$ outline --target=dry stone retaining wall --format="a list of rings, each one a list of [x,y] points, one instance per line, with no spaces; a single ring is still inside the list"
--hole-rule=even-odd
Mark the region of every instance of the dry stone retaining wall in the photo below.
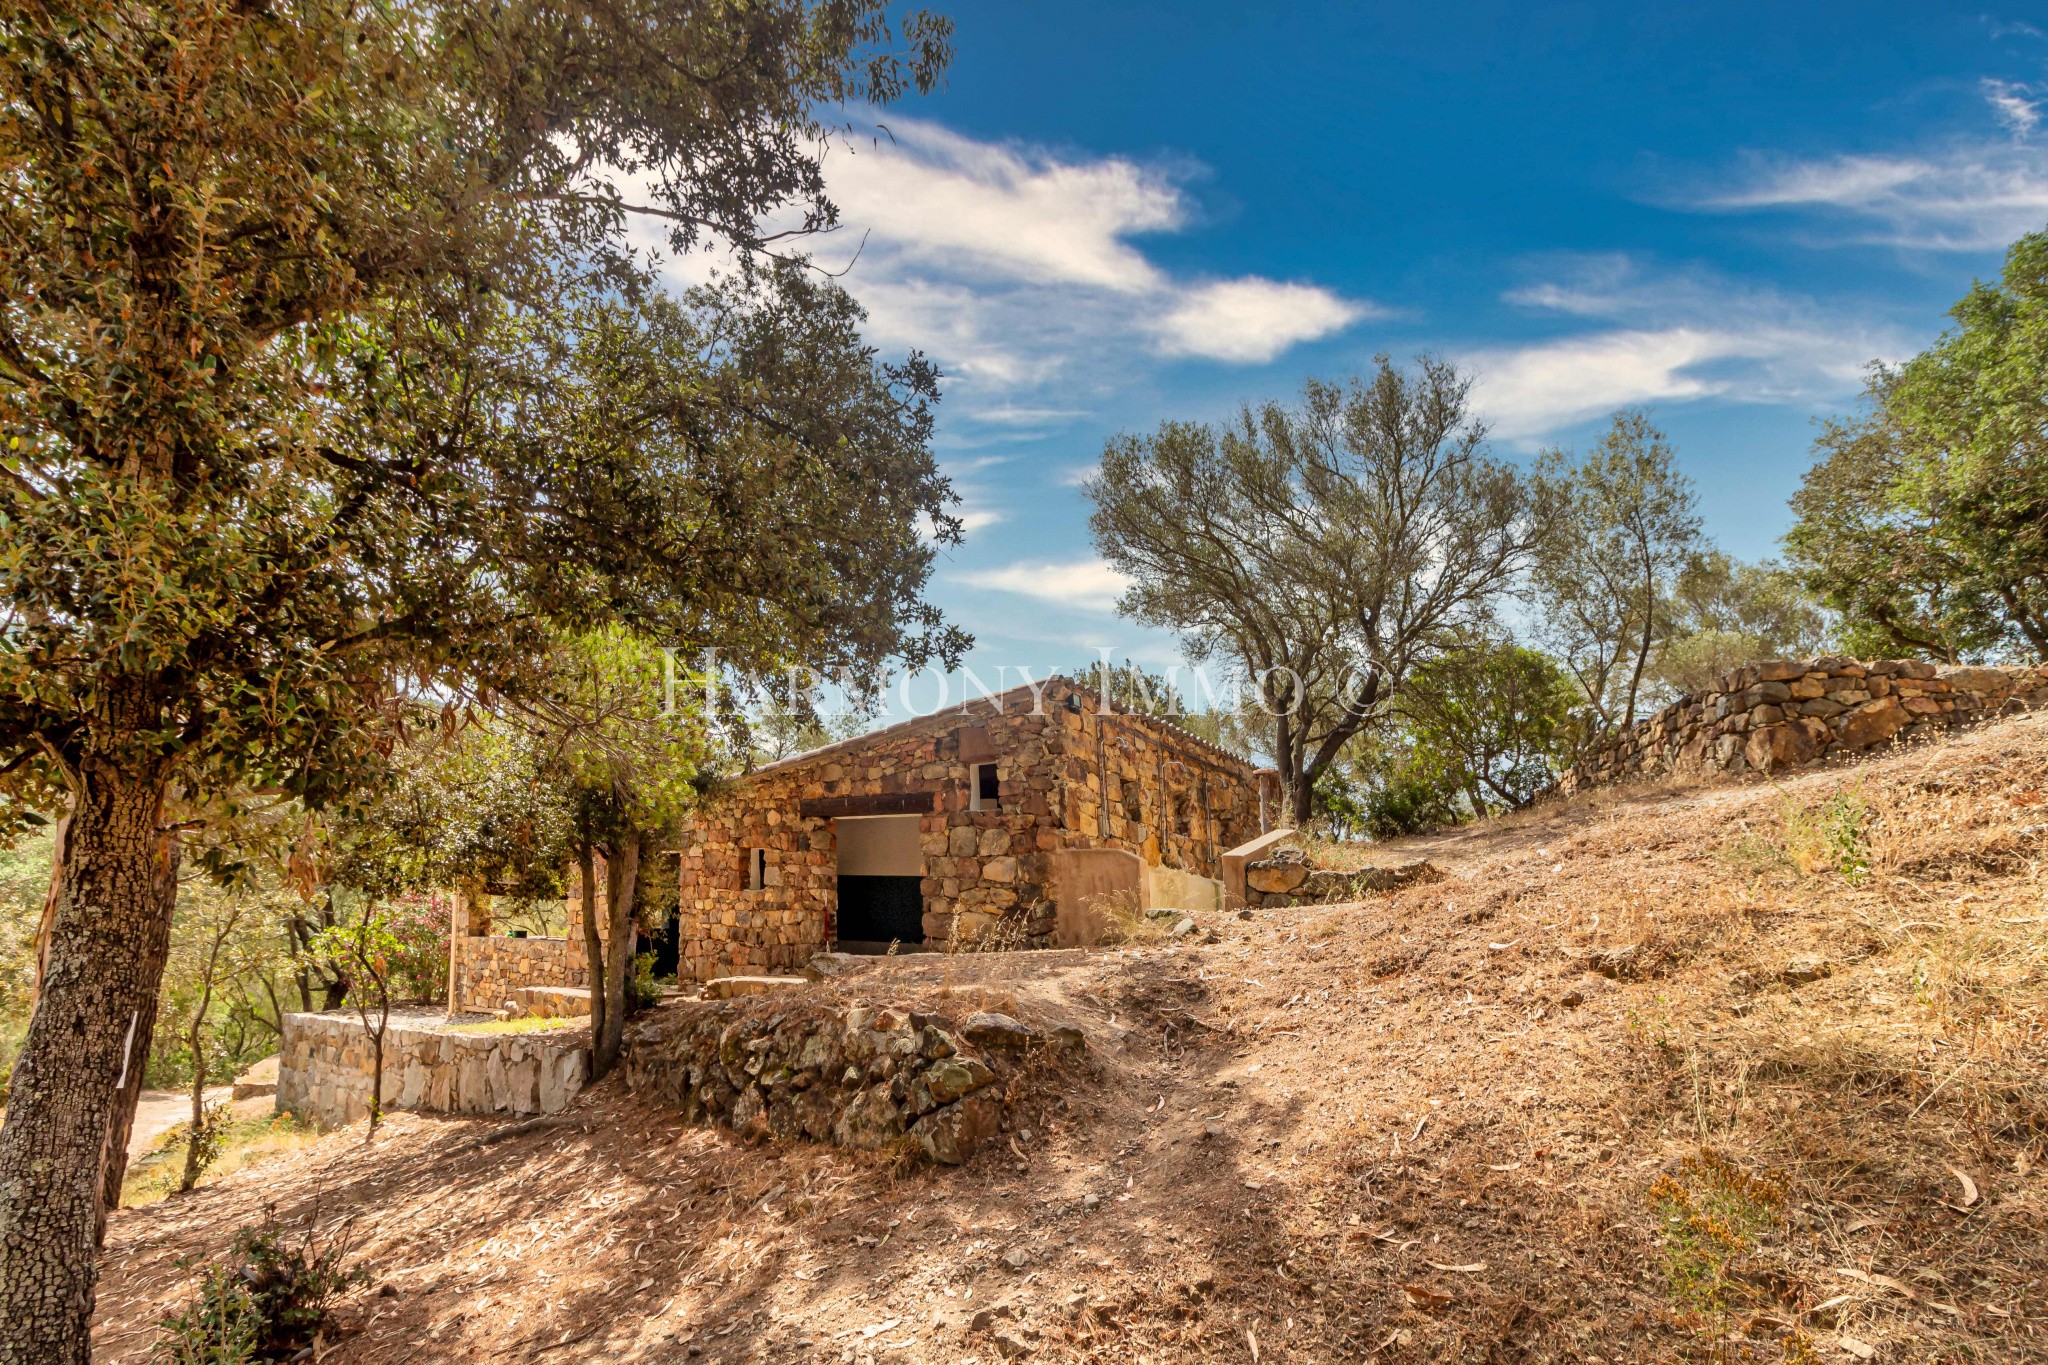
[[[1006,1117],[1006,1082],[1035,1054],[1076,1059],[1083,1044],[1078,1030],[1037,1028],[1005,1015],[979,1012],[958,1021],[895,1007],[755,997],[664,1006],[628,1026],[622,1069],[628,1088],[679,1109],[688,1121],[730,1128],[749,1138],[806,1139],[862,1150],[905,1144],[940,1164],[957,1164],[1002,1127]]]
[[[1644,721],[1566,774],[1558,786],[1563,793],[1635,777],[1716,771],[1768,773],[2021,710],[2048,705],[2048,667],[1939,667],[1914,660],[1860,661],[1836,656],[1801,661],[1765,660],[1728,672],[1713,691],[1681,699]]]
[[[450,940],[454,958],[454,1008],[460,1011],[491,1012],[505,1009],[508,1001],[516,1001],[522,989],[547,987],[582,988],[588,985],[587,956],[581,938],[478,936],[457,936]]]
[[[516,1034],[463,1034],[394,1019],[385,1036],[383,1107],[467,1114],[509,1113],[517,1115],[560,1112],[580,1090],[588,1077],[588,1030],[574,1027]],[[374,1068],[371,1039],[356,1015],[339,1013],[291,1013],[283,1016],[276,1107],[328,1128],[346,1126],[367,1116]]]

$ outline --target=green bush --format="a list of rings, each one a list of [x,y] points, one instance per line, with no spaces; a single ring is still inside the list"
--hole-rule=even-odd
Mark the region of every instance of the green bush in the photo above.
[[[660,989],[654,977],[654,958],[652,953],[639,953],[633,960],[633,970],[627,982],[627,1013],[631,1014],[651,1007],[660,1001]]]
[[[292,1360],[309,1347],[338,1297],[367,1277],[364,1271],[344,1265],[348,1246],[345,1236],[319,1248],[310,1229],[296,1242],[275,1227],[244,1229],[237,1234],[227,1257],[206,1264],[201,1271],[199,1296],[181,1313],[167,1320],[152,1356],[153,1365],[252,1365],[256,1362]]]

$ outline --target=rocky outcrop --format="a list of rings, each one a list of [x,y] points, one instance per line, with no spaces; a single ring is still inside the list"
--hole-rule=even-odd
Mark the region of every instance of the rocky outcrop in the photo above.
[[[1914,660],[1860,661],[1836,656],[1799,661],[1765,660],[1729,672],[1711,691],[1673,703],[1592,755],[1564,776],[1558,787],[1564,793],[1633,777],[1718,771],[1771,773],[2001,715],[2048,705],[2048,666],[2005,668],[1968,667],[1944,668]]]
[[[728,1127],[749,1138],[804,1139],[864,1150],[903,1145],[933,1162],[956,1165],[999,1129],[1006,1115],[1006,1081],[1035,1058],[1076,1059],[1084,1046],[1078,1030],[1040,1028],[1004,1015],[978,1013],[959,1021],[898,1007],[778,998],[674,1003],[643,1016],[628,1028],[622,1070],[629,1088],[677,1108],[689,1121]]]

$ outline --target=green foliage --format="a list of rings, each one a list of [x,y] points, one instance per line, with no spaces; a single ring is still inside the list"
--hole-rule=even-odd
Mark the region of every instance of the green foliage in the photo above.
[[[1351,739],[1383,719],[1389,698],[1409,672],[1477,627],[1521,566],[1527,539],[1526,502],[1518,475],[1488,454],[1484,427],[1469,411],[1470,380],[1447,362],[1427,356],[1403,370],[1381,355],[1372,371],[1343,384],[1309,381],[1298,403],[1246,406],[1227,424],[1164,423],[1153,435],[1123,435],[1109,443],[1087,488],[1094,542],[1106,561],[1132,580],[1119,608],[1137,622],[1177,631],[1192,660],[1224,659],[1251,683],[1272,720],[1271,751],[1293,819],[1307,819],[1317,785]]]
[[[1726,671],[1762,658],[1806,659],[1824,652],[1830,643],[1828,614],[1807,590],[1799,575],[1774,561],[1743,563],[1712,549],[1694,554],[1679,575],[1671,604],[1671,632],[1661,643],[1650,675],[1668,697],[1707,691]]]
[[[318,1247],[310,1228],[296,1240],[276,1227],[244,1229],[237,1233],[227,1256],[202,1266],[198,1298],[182,1312],[166,1321],[152,1356],[152,1365],[250,1365],[254,1362],[293,1360],[309,1348],[337,1298],[367,1278],[367,1271],[345,1264],[349,1247],[345,1236]]]
[[[1873,812],[1859,788],[1846,788],[1835,792],[1816,805],[1808,805],[1787,797],[1782,809],[1785,852],[1797,869],[1808,876],[1831,871],[1853,884],[1868,877],[1871,863],[1869,828]]]
[[[1533,477],[1538,541],[1531,585],[1538,616],[1537,637],[1573,676],[1583,695],[1582,741],[1591,743],[1634,722],[1655,648],[1673,627],[1673,592],[1701,534],[1692,482],[1677,470],[1673,448],[1641,410],[1622,410],[1592,451],[1580,458],[1554,448],[1540,457]]]
[[[1394,701],[1399,721],[1415,751],[1428,755],[1433,784],[1463,794],[1475,815],[1499,809],[1521,809],[1551,785],[1557,772],[1567,765],[1573,741],[1572,712],[1579,695],[1564,671],[1549,656],[1505,641],[1479,641],[1429,662],[1412,674]]]
[[[629,1014],[650,1008],[659,1003],[662,991],[654,975],[654,958],[652,953],[643,952],[635,956],[632,964],[633,970],[628,982],[627,1008]]]
[[[1829,607],[1842,615],[1843,643],[1851,650],[1883,655],[1922,654],[1948,660],[2021,654],[2048,658],[2048,456],[2040,435],[2048,426],[2048,232],[2024,237],[2010,249],[2000,283],[1979,283],[1951,310],[1957,326],[1902,367],[1874,369],[1863,416],[1828,424],[1815,446],[1820,457],[1791,503],[1798,520],[1785,540],[1793,563]]]
[[[222,1156],[234,1120],[230,1102],[218,1101],[202,1106],[197,1122],[183,1125],[181,1133],[170,1138],[174,1142],[181,1141],[187,1151],[180,1183],[181,1190],[191,1190],[202,1173]]]
[[[1649,1201],[1658,1216],[1662,1258],[1667,1281],[1681,1317],[1716,1348],[1737,1332],[1736,1313],[1759,1306],[1772,1300],[1765,1272],[1756,1255],[1760,1238],[1783,1223],[1787,1186],[1782,1176],[1749,1174],[1723,1153],[1705,1148],[1681,1162],[1676,1173],[1660,1177],[1649,1190]]]
[[[7,1082],[20,1040],[27,1027],[35,970],[35,943],[50,876],[51,838],[46,829],[31,829],[0,847],[0,1104],[5,1102]]]

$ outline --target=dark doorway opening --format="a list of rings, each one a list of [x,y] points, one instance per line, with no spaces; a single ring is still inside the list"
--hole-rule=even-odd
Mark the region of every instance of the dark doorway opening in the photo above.
[[[644,950],[651,951],[653,958],[652,975],[657,978],[673,978],[678,975],[680,962],[680,924],[679,913],[671,912],[661,929],[644,944]]]
[[[921,880],[918,876],[866,875],[841,875],[837,877],[838,909],[837,937],[843,946],[849,943],[889,943],[922,944],[924,937]]]

